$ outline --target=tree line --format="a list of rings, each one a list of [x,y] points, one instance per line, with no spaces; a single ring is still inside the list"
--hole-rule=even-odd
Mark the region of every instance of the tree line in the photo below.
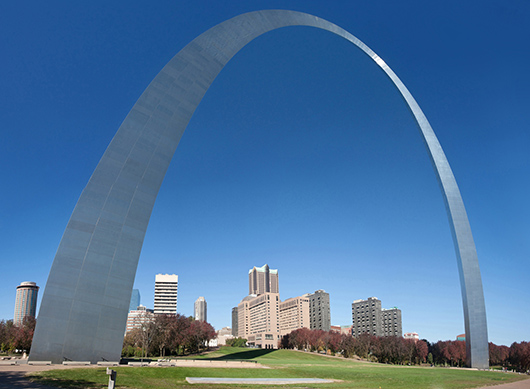
[[[515,342],[509,347],[503,345],[499,346],[489,342],[490,365],[503,366],[501,367],[512,368],[521,372],[530,372],[530,342],[523,341],[519,343]]]
[[[202,321],[196,321],[192,317],[188,317],[178,314],[173,315],[167,314],[161,314],[159,315],[151,316],[142,321],[142,325],[127,333],[124,339],[122,354],[123,357],[138,357],[179,355],[197,353],[203,349],[208,347],[208,342],[216,337],[216,333],[213,327],[209,323]]]
[[[379,337],[368,334],[362,334],[358,337],[354,337],[350,334],[342,334],[336,331],[310,330],[306,328],[302,328],[293,331],[281,339],[280,344],[280,348],[287,348],[317,352],[323,352],[333,354],[339,353],[348,358],[355,356],[376,362],[396,364],[417,364],[425,362],[428,352],[428,347],[425,341],[415,341],[411,339],[405,339],[401,337]]]
[[[18,326],[14,324],[13,320],[0,320],[0,352],[4,353],[8,353],[23,352],[29,352],[31,347],[32,340],[36,322],[35,318],[29,317],[24,318],[22,324]]]
[[[440,341],[433,343],[423,340],[416,341],[399,337],[378,337],[364,333],[356,338],[349,334],[343,334],[333,331],[311,330],[302,327],[282,337],[279,343],[279,348],[304,350],[334,354],[339,353],[348,358],[355,356],[382,363],[403,364],[414,364],[427,363],[446,366],[464,366],[466,355],[465,341]],[[216,337],[215,330],[209,323],[195,320],[191,317],[177,315],[156,315],[143,322],[141,326],[127,333],[124,339],[122,356],[127,357],[168,356],[196,353],[207,347],[208,342]],[[12,320],[0,320],[0,353],[30,352],[36,322],[35,318],[26,317],[21,325],[15,325]],[[510,347],[489,343],[490,366],[499,366],[523,372],[530,371],[530,342],[514,342]],[[246,339],[235,338],[226,343],[235,346],[244,346]]]
[[[348,358],[355,356],[376,362],[396,364],[417,364],[426,363],[443,366],[465,366],[466,358],[466,341],[439,341],[435,343],[431,343],[426,340],[405,339],[401,337],[379,337],[365,333],[356,338],[349,334],[341,334],[334,331],[310,330],[306,328],[301,328],[293,331],[282,338],[279,343],[279,348],[304,350],[315,352],[323,352],[333,354],[339,353]],[[493,343],[489,343],[490,366],[501,366],[519,371],[526,372],[530,370],[530,343],[524,341],[519,343],[515,342],[510,346],[498,346]]]

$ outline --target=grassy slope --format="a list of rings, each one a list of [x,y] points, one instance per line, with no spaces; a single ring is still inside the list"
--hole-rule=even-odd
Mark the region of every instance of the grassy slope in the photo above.
[[[284,350],[255,350],[232,348],[222,348],[218,351],[195,358],[220,360],[243,359],[255,360],[272,368],[270,369],[181,368],[139,368],[121,367],[117,368],[117,386],[121,388],[176,388],[186,386],[185,377],[208,377],[287,378],[303,377],[336,379],[341,381],[328,385],[315,385],[311,387],[356,388],[469,388],[515,381],[522,378],[521,376],[496,372],[483,372],[459,369],[404,367],[358,362],[340,358],[331,358],[315,354]],[[108,380],[104,369],[74,369],[49,371],[33,375],[36,381],[66,388],[106,388]]]

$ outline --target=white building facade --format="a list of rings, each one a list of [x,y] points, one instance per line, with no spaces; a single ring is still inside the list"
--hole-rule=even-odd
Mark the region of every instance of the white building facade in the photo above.
[[[172,274],[157,274],[155,277],[154,309],[154,314],[177,314],[178,281],[178,275]]]

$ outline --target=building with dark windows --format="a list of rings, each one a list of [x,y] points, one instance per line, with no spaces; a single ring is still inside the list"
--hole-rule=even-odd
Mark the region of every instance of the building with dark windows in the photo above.
[[[23,322],[24,318],[27,317],[35,318],[36,314],[37,297],[39,288],[35,282],[22,282],[17,288],[16,295],[14,317],[14,324],[19,327]]]
[[[263,267],[255,267],[249,270],[249,295],[258,295],[266,293],[279,293],[279,288],[278,269],[270,269],[266,263]]]
[[[309,294],[303,295],[309,299],[310,325],[310,329],[317,329],[325,331],[331,331],[330,301],[329,294],[323,290],[316,290],[313,294]]]
[[[237,306],[232,308],[232,331],[232,335],[235,337],[239,336],[238,335],[238,308]]]
[[[363,333],[367,333],[372,335],[381,336],[381,301],[375,297],[370,297],[366,300],[355,300],[352,304],[352,336],[358,336]]]
[[[382,309],[380,300],[375,297],[370,297],[366,300],[355,300],[352,304],[352,335],[356,337],[364,333],[366,333],[377,336],[402,336],[402,323],[401,310],[395,307],[390,309]]]
[[[382,309],[381,316],[382,322],[381,324],[382,336],[402,336],[402,329],[401,310],[395,307],[388,309]]]

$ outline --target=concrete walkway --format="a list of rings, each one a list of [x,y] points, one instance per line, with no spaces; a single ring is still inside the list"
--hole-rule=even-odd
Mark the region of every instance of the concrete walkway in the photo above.
[[[186,382],[193,384],[226,384],[263,385],[275,385],[298,384],[314,384],[333,383],[333,380],[310,378],[223,378],[201,377],[186,377]]]

